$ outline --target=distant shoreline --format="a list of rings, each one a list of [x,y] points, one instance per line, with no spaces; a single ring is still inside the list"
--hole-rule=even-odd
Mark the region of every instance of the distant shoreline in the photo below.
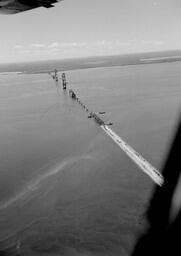
[[[76,59],[54,60],[41,61],[25,63],[0,64],[0,75],[6,75],[15,73],[16,74],[36,74],[47,73],[51,72],[55,69],[61,72],[66,71],[82,69],[96,68],[103,67],[125,66],[136,65],[141,65],[159,63],[165,63],[176,62],[181,61],[181,50],[177,51],[158,52],[152,53],[139,53],[122,55],[110,56],[105,56],[81,58]]]
[[[158,59],[154,61],[151,59],[145,59],[144,61],[140,59],[141,62],[137,63],[133,63],[117,65],[111,64],[113,65],[106,65],[106,63],[101,63],[104,65],[100,65],[88,67],[80,67],[82,68],[77,67],[69,69],[57,69],[59,73],[60,72],[68,71],[79,70],[87,69],[102,68],[106,67],[109,68],[114,67],[133,66],[149,64],[167,63],[173,63],[181,61],[181,56],[180,59],[174,59],[174,57],[173,57],[169,59],[163,59],[163,60],[160,58],[156,58]],[[50,69],[52,70],[39,71],[27,72],[15,72],[13,73],[22,74],[43,74],[50,73],[54,71],[54,69]]]

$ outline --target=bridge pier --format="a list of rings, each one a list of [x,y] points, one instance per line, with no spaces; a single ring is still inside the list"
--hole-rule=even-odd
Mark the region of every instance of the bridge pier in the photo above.
[[[62,73],[62,80],[63,90],[66,90],[67,85],[65,73]]]
[[[58,70],[56,69],[54,70],[55,76],[54,75],[56,82],[58,82]]]

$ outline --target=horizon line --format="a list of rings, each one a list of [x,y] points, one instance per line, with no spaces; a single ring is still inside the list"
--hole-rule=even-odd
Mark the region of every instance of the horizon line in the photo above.
[[[0,64],[1,66],[15,64],[32,63],[40,62],[55,61],[66,61],[79,59],[94,58],[100,58],[111,57],[115,57],[129,55],[149,54],[154,53],[161,53],[181,51],[181,49],[168,49],[166,50],[155,51],[137,52],[130,52],[117,54],[99,55],[91,55],[76,57],[61,58],[49,59],[42,60],[42,59],[23,61],[16,61],[0,62]],[[178,56],[171,56],[173,58]],[[170,56],[167,56],[167,58],[170,58]]]

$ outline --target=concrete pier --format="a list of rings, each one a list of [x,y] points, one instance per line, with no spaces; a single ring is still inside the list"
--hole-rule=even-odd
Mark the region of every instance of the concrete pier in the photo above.
[[[62,73],[62,82],[63,90],[66,90],[67,86],[66,77],[65,73]]]

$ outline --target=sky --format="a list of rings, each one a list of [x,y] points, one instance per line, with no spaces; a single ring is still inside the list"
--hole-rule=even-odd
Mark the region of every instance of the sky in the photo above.
[[[66,0],[56,4],[54,8],[47,9],[41,8],[13,15],[0,15],[0,63],[11,62],[33,61],[40,60],[73,58],[90,56],[113,55],[131,53],[181,49],[181,0]]]

